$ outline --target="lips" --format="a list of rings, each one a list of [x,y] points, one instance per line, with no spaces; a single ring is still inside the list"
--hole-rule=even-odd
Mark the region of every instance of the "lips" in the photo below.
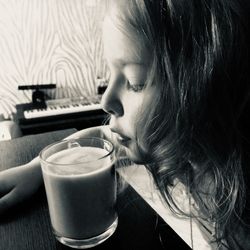
[[[129,142],[131,139],[123,134],[118,130],[111,128],[111,131],[115,134],[117,141],[121,144],[125,146],[127,146]]]
[[[122,144],[123,144],[127,143],[130,139],[130,138],[123,136],[119,134],[117,134],[117,140]]]

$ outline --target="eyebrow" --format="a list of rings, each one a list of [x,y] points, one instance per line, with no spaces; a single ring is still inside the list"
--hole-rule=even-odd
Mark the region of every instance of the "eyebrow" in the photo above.
[[[116,65],[122,65],[120,66],[130,65],[135,65],[142,66],[144,67],[148,65],[148,64],[141,61],[128,60],[120,59],[116,59],[112,62]]]

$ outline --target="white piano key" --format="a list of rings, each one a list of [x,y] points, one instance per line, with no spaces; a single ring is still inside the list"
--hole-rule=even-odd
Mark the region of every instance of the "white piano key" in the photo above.
[[[39,109],[25,110],[24,113],[24,117],[27,119],[32,119],[36,118],[54,116],[80,112],[84,112],[97,110],[101,110],[101,104],[99,103],[84,104],[78,103],[79,104],[73,103],[75,104],[65,104],[59,105],[49,106],[45,109]]]

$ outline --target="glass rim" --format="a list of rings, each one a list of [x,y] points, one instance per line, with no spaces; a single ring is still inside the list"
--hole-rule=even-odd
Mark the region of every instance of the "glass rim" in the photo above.
[[[50,161],[48,161],[45,159],[43,159],[43,155],[45,151],[60,143],[73,141],[71,142],[84,141],[91,140],[102,141],[105,143],[109,144],[111,146],[111,150],[109,151],[108,151],[105,149],[107,152],[105,155],[100,157],[93,160],[83,161],[75,163],[72,164],[74,165],[91,163],[92,162],[101,160],[107,157],[113,153],[114,151],[114,144],[109,141],[105,139],[97,137],[86,137],[84,138],[78,138],[64,139],[56,141],[48,145],[41,150],[39,154],[39,158],[42,162],[59,166],[65,166],[70,165],[69,163],[63,164],[65,163],[58,163]],[[64,150],[66,150],[65,148]]]

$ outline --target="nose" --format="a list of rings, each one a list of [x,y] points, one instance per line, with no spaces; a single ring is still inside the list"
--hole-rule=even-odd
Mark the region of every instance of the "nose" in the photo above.
[[[124,112],[123,107],[121,100],[122,91],[121,88],[121,84],[119,84],[118,80],[114,81],[115,80],[111,81],[111,79],[103,95],[102,96],[101,105],[104,111],[108,113],[117,117],[120,116],[122,116]]]

